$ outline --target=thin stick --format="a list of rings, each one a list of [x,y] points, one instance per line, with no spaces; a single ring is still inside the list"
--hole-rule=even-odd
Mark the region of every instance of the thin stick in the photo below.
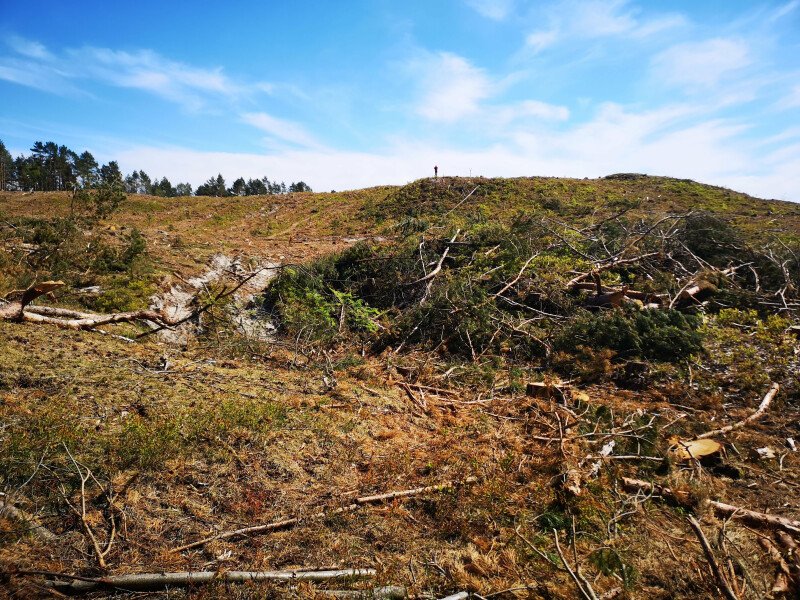
[[[63,580],[47,581],[47,586],[66,593],[87,593],[104,589],[122,589],[132,591],[155,591],[170,587],[183,587],[220,581],[231,583],[243,583],[253,581],[325,581],[345,579],[361,579],[374,577],[377,572],[373,569],[348,569],[317,571],[232,571],[222,572],[216,571],[157,573],[147,573],[112,576],[92,579],[72,576],[67,574],[17,571],[17,575],[40,574],[72,580],[68,582]]]
[[[557,551],[562,563],[563,563],[569,574],[573,580],[581,594],[586,600],[598,600],[596,596],[588,590],[585,589],[578,577],[569,564],[560,546],[557,530],[553,529],[554,538]]]
[[[689,515],[687,520],[691,526],[700,542],[708,563],[717,582],[717,585],[724,595],[729,600],[739,600],[737,596],[733,591],[724,576],[717,562],[710,545],[698,521],[693,516]]]
[[[457,204],[443,216],[447,216],[453,212],[463,204],[473,193],[479,189],[480,185],[478,185]]]
[[[800,521],[776,515],[762,513],[712,500],[704,500],[706,504],[719,516],[743,521],[753,526],[776,530],[781,530],[800,536]],[[657,494],[661,496],[678,502],[685,501],[688,495],[687,493],[672,490],[666,487],[640,480],[622,477],[623,487],[632,492],[644,491],[650,494]]]
[[[714,430],[707,432],[696,437],[696,439],[703,439],[725,434],[733,430],[741,428],[748,424],[760,419],[767,410],[780,388],[779,383],[773,383],[770,389],[763,399],[757,410],[752,414],[746,418],[734,424],[730,425]]]
[[[433,279],[437,274],[441,271],[443,263],[449,252],[450,246],[448,245],[445,249],[438,262],[435,268],[429,273],[423,277],[406,285],[414,285],[426,281]],[[459,228],[453,238],[449,241],[454,242],[460,232]]]
[[[330,516],[354,511],[364,505],[380,503],[384,501],[410,497],[430,493],[436,493],[446,491],[460,486],[474,483],[478,481],[477,477],[469,477],[460,482],[453,481],[442,484],[355,498],[352,504],[328,511],[321,511],[305,517],[298,516],[261,525],[252,526],[224,532],[172,549],[171,552],[180,552],[202,546],[212,541],[291,528],[306,520],[326,518]]]
[[[518,282],[525,270],[534,259],[540,254],[536,253],[530,257],[524,264],[515,278],[504,286],[500,291],[495,294],[495,297],[499,297],[506,291]]]

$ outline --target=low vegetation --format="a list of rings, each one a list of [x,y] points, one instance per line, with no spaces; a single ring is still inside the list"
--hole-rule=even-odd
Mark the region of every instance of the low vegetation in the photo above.
[[[0,194],[0,293],[12,302],[33,283],[57,279],[65,283],[35,305],[104,313],[142,309],[177,290],[192,290],[191,335],[178,344],[158,335],[145,317],[92,332],[0,319],[0,571],[12,595],[35,597],[48,585],[42,571],[88,578],[137,572],[245,571],[375,568],[367,582],[219,583],[168,591],[170,597],[314,597],[332,589],[400,586],[412,597],[433,598],[464,590],[480,598],[712,598],[728,591],[738,598],[793,598],[798,589],[798,461],[800,208],[683,180],[621,174],[598,180],[443,178],[336,194],[293,193],[222,198],[107,197],[99,186],[78,194]],[[217,253],[238,257],[217,279],[195,283]],[[257,278],[267,265],[274,277]]]

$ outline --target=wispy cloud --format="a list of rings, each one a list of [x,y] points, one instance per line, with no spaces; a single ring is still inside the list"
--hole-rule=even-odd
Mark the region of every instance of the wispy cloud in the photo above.
[[[661,14],[650,17],[643,17],[640,10],[631,6],[627,0],[562,0],[543,7],[541,19],[548,23],[546,27],[532,31],[526,38],[526,46],[535,53],[561,42],[623,36],[634,39],[643,39],[667,30],[681,27],[687,25],[687,20],[683,15],[675,13]]]
[[[306,148],[322,149],[323,145],[303,127],[297,123],[290,121],[277,118],[263,112],[257,113],[247,113],[242,115],[242,120],[246,123],[266,133],[270,136],[284,142]]]
[[[706,89],[715,87],[722,81],[752,64],[753,60],[749,46],[745,41],[738,39],[717,38],[702,41],[677,44],[658,54],[651,63],[656,78],[667,84],[694,89]]]
[[[557,29],[547,29],[533,32],[526,37],[526,46],[537,53],[556,43],[560,37],[560,31]]]
[[[6,42],[15,55],[0,57],[0,79],[61,95],[76,93],[84,83],[90,82],[139,90],[178,104],[189,110],[195,111],[206,107],[213,98],[244,99],[256,93],[268,93],[275,90],[269,83],[259,82],[248,84],[236,81],[226,75],[221,67],[202,68],[169,59],[151,50],[145,49],[129,52],[89,46],[75,49],[68,49],[58,56],[39,42],[14,36]]]
[[[442,52],[427,56],[422,60],[413,61],[413,70],[420,74],[422,93],[415,112],[429,120],[448,123],[457,121],[477,112],[481,102],[492,95],[494,86],[489,76],[481,69],[476,67],[462,57],[448,52]]]
[[[783,109],[787,109],[796,108],[800,107],[800,84],[794,86],[778,103],[778,108]]]
[[[797,10],[800,6],[800,0],[792,0],[785,3],[773,11],[768,20],[772,22],[779,20]]]
[[[36,41],[26,39],[18,36],[13,35],[8,38],[7,43],[16,53],[26,57],[42,60],[52,60],[55,58],[47,49],[44,45]]]
[[[496,21],[501,21],[508,17],[514,7],[515,0],[465,0],[466,4],[483,16]]]

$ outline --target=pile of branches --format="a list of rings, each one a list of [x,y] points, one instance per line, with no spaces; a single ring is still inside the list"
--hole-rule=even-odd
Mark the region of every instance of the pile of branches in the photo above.
[[[347,333],[370,340],[378,351],[390,346],[397,350],[414,345],[475,359],[488,355],[504,355],[522,359],[551,356],[552,352],[583,344],[609,347],[625,355],[667,359],[680,358],[698,349],[696,313],[731,308],[795,314],[800,305],[800,252],[778,237],[752,246],[732,224],[705,213],[668,214],[656,219],[632,218],[624,210],[581,227],[549,218],[522,217],[508,225],[477,222],[456,227],[453,215],[421,232],[409,232],[391,244],[377,247],[363,244],[303,266],[284,270],[265,292],[265,306],[285,333],[308,342],[329,343]],[[605,341],[596,335],[598,329],[612,328]]]

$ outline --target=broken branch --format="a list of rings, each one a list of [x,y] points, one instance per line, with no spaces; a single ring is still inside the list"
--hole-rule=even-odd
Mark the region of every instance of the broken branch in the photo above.
[[[212,541],[266,532],[291,528],[306,520],[325,518],[330,516],[354,511],[364,505],[380,503],[384,501],[411,497],[429,493],[436,493],[446,491],[460,486],[474,483],[478,481],[477,477],[469,477],[460,482],[453,481],[441,484],[356,498],[352,504],[328,511],[321,511],[305,517],[298,516],[281,520],[266,524],[247,527],[224,532],[172,549],[172,552],[179,552],[203,546]]]
[[[741,520],[753,526],[776,530],[782,530],[796,535],[800,533],[800,521],[776,515],[762,513],[712,500],[705,500],[704,503],[712,509],[718,516],[733,519]],[[688,493],[673,490],[666,487],[640,480],[624,477],[622,479],[623,487],[629,491],[636,492],[644,492],[648,494],[657,494],[663,497],[679,503],[685,502],[688,498]]]
[[[757,410],[752,414],[746,418],[734,424],[730,425],[714,430],[707,432],[696,437],[696,439],[704,439],[720,435],[725,434],[736,429],[740,429],[746,425],[760,419],[767,410],[780,388],[779,383],[773,383],[770,389],[763,399]]]
[[[361,579],[374,577],[376,572],[373,568],[314,571],[212,571],[132,574],[95,578],[76,577],[66,574],[31,571],[16,571],[16,575],[42,575],[58,578],[46,582],[46,586],[63,593],[74,594],[87,593],[99,590],[120,589],[143,592],[156,591],[169,587],[184,587],[215,582],[239,583],[265,581],[280,582],[310,581],[315,582],[348,579]]]
[[[689,515],[687,519],[695,533],[701,545],[707,561],[716,580],[718,586],[728,600],[738,600],[738,598],[731,588],[724,576],[717,562],[710,545],[698,521],[693,516]]]

